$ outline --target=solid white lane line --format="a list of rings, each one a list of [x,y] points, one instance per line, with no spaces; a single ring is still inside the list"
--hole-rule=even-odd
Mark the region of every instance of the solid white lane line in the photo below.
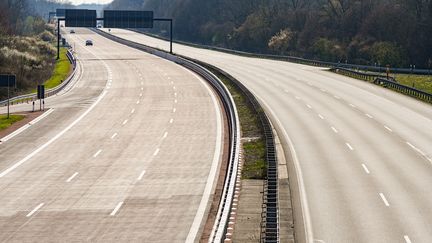
[[[173,108],[173,113],[177,112],[176,111],[176,108]]]
[[[126,119],[127,120],[123,120],[125,121],[121,124],[124,125],[129,121]]]
[[[137,104],[141,103],[140,102],[139,99],[136,103]]]
[[[110,216],[114,216],[121,207],[123,203],[123,201],[121,202],[119,202],[112,212],[111,211]]]
[[[138,178],[137,179],[137,180],[141,180],[143,177],[146,171],[144,169],[140,174]]]
[[[406,243],[412,243],[408,235],[404,235],[404,239]]]
[[[132,109],[131,112],[132,115],[135,111],[135,109]]]
[[[334,127],[332,125],[331,129],[336,133],[338,133],[338,130]]]
[[[373,116],[367,113],[365,115],[370,118],[373,119]]]
[[[95,159],[102,151],[102,149],[99,149],[93,156]]]
[[[340,97],[336,95],[333,96],[335,97],[333,98],[340,99]]]
[[[159,153],[160,149],[158,147],[153,154],[153,156],[155,156]]]
[[[111,136],[111,139],[113,139],[119,134],[115,133]]]
[[[174,121],[172,117],[169,122],[170,123],[174,123],[172,122]]]
[[[389,203],[383,193],[379,193],[380,196],[386,206],[389,207],[390,206]]]
[[[369,170],[365,164],[362,164],[363,169],[364,169],[367,174],[370,174],[370,171]]]
[[[163,140],[164,139],[167,137],[168,133],[169,132],[165,132],[163,136]]]
[[[393,132],[393,130],[388,127],[389,126],[384,125],[384,128],[391,132]]]
[[[306,106],[311,109],[312,109],[312,106],[308,104]]]
[[[26,217],[30,217],[31,216],[44,205],[44,203],[40,203],[39,205],[34,208],[31,212],[26,215]]]
[[[68,182],[69,182],[73,180],[78,174],[78,172],[76,172],[65,181]]]
[[[318,114],[319,117],[323,120],[324,120],[324,117],[320,114]]]
[[[356,108],[356,106],[350,103],[349,105],[354,108]]]
[[[346,143],[346,145],[350,150],[354,150],[354,148],[348,143]]]

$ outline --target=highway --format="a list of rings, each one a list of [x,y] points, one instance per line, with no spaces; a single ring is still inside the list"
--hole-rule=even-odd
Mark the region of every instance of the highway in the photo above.
[[[18,135],[0,144],[0,242],[193,242],[199,239],[212,198],[222,155],[224,138],[222,111],[216,96],[206,81],[179,65],[116,43],[100,36],[89,30],[76,28],[76,34],[66,35],[68,42],[75,48],[79,64],[79,71],[73,85],[60,95],[48,98],[45,103],[50,114]],[[32,109],[29,104],[11,106],[11,112]],[[95,46],[84,46],[86,39],[92,39]],[[6,112],[3,106],[0,113]]]
[[[285,157],[289,158],[291,182],[294,187],[294,203],[296,219],[296,231],[299,242],[325,242],[329,243],[364,242],[386,242],[427,243],[432,241],[432,106],[372,84],[331,73],[321,68],[271,60],[243,57],[225,53],[174,44],[173,51],[214,65],[228,72],[244,84],[256,95],[271,118],[282,141]],[[167,50],[170,46],[167,42],[126,30],[112,29],[111,33],[126,39]]]

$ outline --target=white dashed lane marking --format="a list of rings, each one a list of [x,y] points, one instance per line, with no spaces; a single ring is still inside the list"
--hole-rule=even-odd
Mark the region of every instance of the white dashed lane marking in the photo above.
[[[78,172],[76,172],[65,181],[68,182],[69,182],[73,180],[78,174]]]
[[[384,195],[383,193],[379,193],[380,196],[382,200],[387,207],[391,206],[390,205],[388,201]]]

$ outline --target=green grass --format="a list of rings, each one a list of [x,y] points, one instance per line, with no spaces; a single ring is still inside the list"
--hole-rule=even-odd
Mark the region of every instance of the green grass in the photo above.
[[[9,127],[14,123],[23,119],[26,116],[20,115],[10,115],[9,119],[7,119],[7,115],[0,115],[0,130],[1,130],[5,129]]]
[[[232,96],[236,105],[241,125],[242,138],[250,138],[250,141],[243,141],[242,145],[244,153],[244,164],[242,172],[242,179],[264,179],[267,171],[266,154],[266,148],[261,123],[255,110],[241,90],[226,77],[209,67],[206,67],[211,71],[225,84]]]
[[[63,81],[67,78],[72,66],[68,59],[66,55],[67,51],[67,49],[65,48],[61,48],[60,53],[60,59],[56,61],[56,64],[53,72],[51,78],[44,82],[45,86],[45,89],[48,89],[53,88],[60,84],[63,79]]]
[[[400,74],[396,74],[394,75],[398,83],[424,91],[428,93],[432,94],[432,75],[430,76],[424,75],[420,75]]]

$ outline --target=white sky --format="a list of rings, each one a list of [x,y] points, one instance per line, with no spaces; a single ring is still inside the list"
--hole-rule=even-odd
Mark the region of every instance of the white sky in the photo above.
[[[75,5],[83,4],[84,3],[88,4],[92,3],[105,4],[112,2],[114,0],[70,0],[68,1]]]

